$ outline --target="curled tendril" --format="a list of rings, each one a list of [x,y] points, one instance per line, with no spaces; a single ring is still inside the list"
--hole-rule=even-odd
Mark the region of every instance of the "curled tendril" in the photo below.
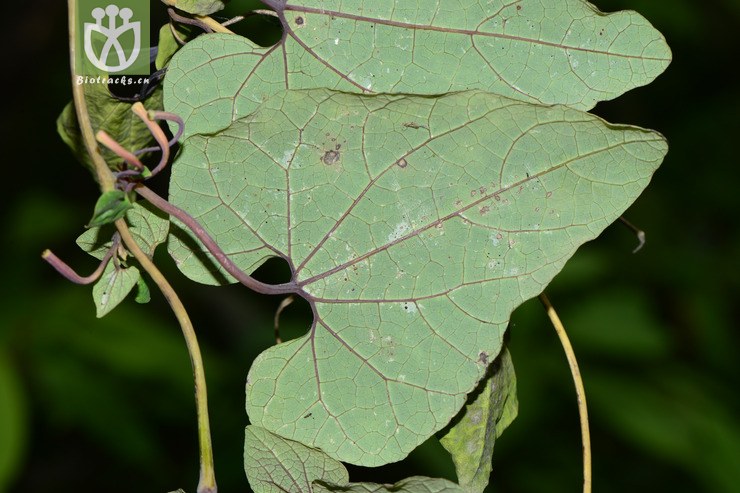
[[[54,254],[51,250],[47,249],[42,254],[42,258],[59,272],[63,276],[70,281],[76,284],[85,285],[93,283],[99,279],[109,263],[120,247],[120,237],[118,233],[115,233],[112,238],[112,242],[111,246],[106,252],[100,263],[93,273],[88,276],[81,276],[71,267]]]
[[[151,178],[161,172],[166,166],[169,161],[171,153],[171,147],[176,144],[182,135],[184,128],[184,123],[181,117],[172,113],[161,111],[147,111],[141,103],[137,102],[132,105],[132,110],[145,124],[157,143],[156,147],[150,147],[133,152],[126,149],[109,135],[101,130],[95,135],[98,142],[110,150],[119,157],[127,164],[127,168],[115,173],[117,188],[130,192],[140,181]],[[161,156],[159,162],[153,170],[145,175],[144,173],[146,169],[137,156],[152,151],[161,151]],[[168,140],[164,132],[157,122],[160,120],[170,121],[177,124],[178,128],[172,139]]]

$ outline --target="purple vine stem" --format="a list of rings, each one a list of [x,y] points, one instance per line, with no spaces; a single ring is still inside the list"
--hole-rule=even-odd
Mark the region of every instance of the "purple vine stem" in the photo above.
[[[180,221],[196,236],[221,266],[233,277],[243,285],[261,294],[278,294],[295,293],[301,290],[295,281],[277,285],[266,284],[253,278],[240,269],[222,250],[203,227],[191,216],[183,210],[167,201],[145,186],[139,185],[135,190],[139,195],[161,210]]]
[[[118,248],[120,243],[120,237],[118,233],[114,233],[111,247],[107,250],[105,255],[98,266],[93,273],[88,276],[81,276],[72,268],[58,257],[49,249],[45,250],[42,254],[42,258],[59,272],[64,277],[75,284],[86,285],[93,283],[99,279]]]

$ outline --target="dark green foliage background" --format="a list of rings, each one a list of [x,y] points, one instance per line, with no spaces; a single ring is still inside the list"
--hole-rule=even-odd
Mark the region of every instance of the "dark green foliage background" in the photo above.
[[[664,131],[672,148],[650,187],[626,215],[648,232],[648,245],[637,256],[630,253],[636,240],[618,225],[581,250],[548,291],[565,322],[581,363],[591,411],[596,489],[603,493],[630,491],[733,493],[740,482],[740,366],[738,362],[740,307],[740,247],[737,139],[740,87],[728,66],[740,58],[740,0],[597,0],[601,10],[637,9],[665,34],[674,52],[674,63],[655,83],[598,106],[595,111],[611,121],[633,123]],[[197,439],[189,362],[179,329],[160,296],[144,307],[129,301],[102,320],[96,320],[89,288],[70,285],[39,259],[47,246],[85,272],[95,264],[73,244],[89,218],[98,193],[93,181],[56,135],[55,119],[70,97],[64,1],[45,0],[20,4],[3,31],[6,66],[0,134],[3,138],[2,253],[3,286],[0,307],[0,386],[0,493],[3,487],[3,463],[13,467],[7,490],[31,493],[53,491],[165,492],[181,487],[192,492],[197,481]],[[580,490],[580,444],[574,392],[563,353],[540,306],[532,301],[514,313],[510,347],[518,376],[520,416],[496,445],[492,491],[503,493],[571,492]],[[179,275],[162,248],[159,261],[190,308],[205,352],[218,480],[222,492],[247,490],[243,469],[244,381],[251,359],[273,341],[272,316],[280,299],[255,295],[240,287],[213,288],[192,284]],[[408,464],[376,471],[352,469],[352,479],[392,482],[413,473],[452,476],[452,464],[432,442],[413,454]],[[283,314],[283,336],[292,337],[304,331],[310,317],[305,307],[294,305]],[[264,280],[285,275],[278,264],[261,271]],[[235,1],[232,10],[252,3]]]

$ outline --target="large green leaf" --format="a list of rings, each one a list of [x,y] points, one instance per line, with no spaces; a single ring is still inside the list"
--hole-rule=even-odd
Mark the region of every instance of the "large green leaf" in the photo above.
[[[587,110],[599,101],[611,99],[633,88],[653,81],[670,63],[671,53],[662,35],[637,13],[628,11],[605,15],[583,0],[523,0],[511,2],[483,0],[419,0],[407,3],[390,0],[298,0],[288,3],[278,0],[264,1],[279,12],[285,33],[281,42],[267,49],[238,36],[218,34],[200,37],[183,48],[171,62],[165,88],[165,106],[188,120],[187,133],[211,133],[224,128],[232,121],[252,112],[261,101],[283,89],[329,88],[348,92],[434,94],[477,89],[536,103],[568,105]]]
[[[307,336],[268,349],[255,360],[247,381],[247,407],[251,422],[283,436],[317,448],[340,460],[370,466],[398,460],[450,421],[498,353],[510,313],[519,303],[540,293],[580,244],[593,238],[621,214],[642,191],[668,149],[662,135],[635,127],[610,125],[592,115],[564,106],[544,107],[474,91],[433,98],[406,96],[360,96],[323,90],[283,92],[266,101],[257,111],[215,136],[194,136],[186,140],[172,176],[171,199],[203,224],[234,262],[249,271],[271,256],[283,257],[291,266],[297,293],[310,301],[315,318]],[[171,240],[170,248],[182,271],[198,281],[217,284],[223,277],[191,241]]]
[[[251,487],[254,493],[311,493],[311,483],[317,479],[331,483],[344,484],[349,481],[347,470],[341,463],[329,457],[321,451],[307,447],[300,443],[285,439],[257,426],[247,426],[245,434],[244,466]],[[311,415],[304,418],[310,419]]]
[[[347,485],[336,484],[329,484],[322,482],[315,482],[313,486],[314,493],[463,493],[466,491],[456,484],[445,479],[415,476],[400,481],[392,485],[369,483],[351,483]]]
[[[477,393],[471,395],[462,415],[439,441],[451,453],[456,469],[458,481],[468,493],[482,493],[488,484],[492,466],[492,456],[495,441],[516,416],[517,410],[516,383],[514,369],[509,352],[504,348],[489,369],[490,373]]]

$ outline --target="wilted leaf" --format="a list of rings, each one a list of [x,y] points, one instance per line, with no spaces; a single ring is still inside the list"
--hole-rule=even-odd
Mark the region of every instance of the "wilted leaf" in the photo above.
[[[240,36],[218,34],[203,36],[186,45],[170,63],[165,89],[166,107],[187,119],[186,134],[216,132],[233,121],[252,112],[261,101],[286,88],[295,89],[326,88],[359,93],[403,93],[436,95],[454,91],[482,90],[534,103],[565,104],[580,109],[590,109],[599,101],[612,99],[631,89],[649,83],[667,67],[672,55],[661,34],[636,12],[628,11],[605,15],[583,0],[523,0],[514,2],[463,0],[400,2],[396,0],[298,0],[288,3],[278,0],[264,1],[283,16],[284,39],[273,47],[263,48]]]
[[[104,130],[115,140],[125,148],[134,151],[148,147],[154,142],[153,137],[143,122],[135,115],[130,110],[132,103],[120,101],[111,95],[106,84],[98,83],[85,84],[85,95],[93,131]],[[72,150],[75,155],[90,171],[93,167],[81,136],[73,103],[69,103],[65,108],[57,120],[57,130],[62,139]],[[158,110],[162,109],[162,87],[157,87],[149,97],[142,102],[147,109]],[[100,146],[101,153],[111,169],[116,169],[123,164],[122,159],[105,147]]]
[[[255,360],[247,381],[247,407],[252,423],[321,450],[340,460],[370,466],[398,460],[446,424],[457,413],[498,352],[511,310],[542,291],[580,244],[593,238],[618,217],[643,190],[668,149],[662,135],[634,127],[610,125],[591,115],[564,106],[542,107],[476,91],[435,98],[381,95],[368,97],[317,90],[280,93],[266,102],[253,114],[214,136],[194,136],[186,141],[171,178],[171,198],[203,224],[234,262],[248,272],[269,257],[280,256],[290,264],[297,290],[313,307],[314,321],[307,336],[270,348]],[[171,252],[186,275],[214,285],[223,278],[192,243],[172,240]]]
[[[315,480],[320,480],[342,484],[349,482],[349,476],[344,466],[321,451],[307,447],[297,442],[285,439],[257,426],[247,426],[245,434],[244,461],[245,470],[251,487],[254,493],[311,493],[311,483]],[[309,414],[303,419],[312,419]]]
[[[455,423],[439,441],[449,451],[455,464],[459,485],[470,493],[482,493],[488,484],[492,468],[492,456],[495,441],[516,416],[517,412],[516,382],[513,365],[508,350],[504,349],[489,369],[490,373],[483,382],[479,393],[471,395],[472,401],[466,405],[459,421]]]

